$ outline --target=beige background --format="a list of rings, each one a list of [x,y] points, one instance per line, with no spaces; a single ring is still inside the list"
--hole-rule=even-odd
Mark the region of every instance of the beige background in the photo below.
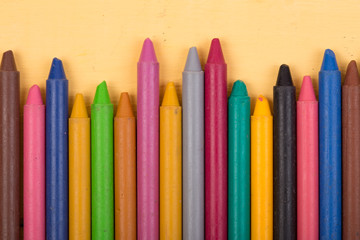
[[[293,0],[250,0],[246,1],[226,0],[120,0],[63,0],[59,1],[41,0],[1,0],[0,5],[0,51],[14,50],[18,67],[21,72],[21,97],[24,104],[28,89],[33,84],[39,84],[45,94],[45,85],[52,58],[56,56],[63,60],[69,83],[70,104],[77,92],[83,93],[88,106],[91,104],[97,84],[104,80],[109,84],[112,103],[116,104],[121,91],[129,91],[135,108],[136,102],[136,65],[144,38],[149,37],[153,40],[160,65],[161,100],[165,84],[169,81],[175,81],[179,95],[181,88],[181,74],[189,47],[197,45],[203,65],[206,60],[210,42],[213,37],[220,37],[228,67],[228,84],[229,90],[234,80],[241,79],[246,82],[251,98],[263,93],[267,97],[272,98],[272,87],[276,79],[278,68],[281,63],[289,64],[297,87],[300,87],[302,76],[306,74],[313,77],[317,87],[317,75],[320,67],[324,48],[330,48],[335,51],[341,70],[345,70],[347,64],[351,59],[360,60],[360,5],[358,1],[310,0],[297,1]]]

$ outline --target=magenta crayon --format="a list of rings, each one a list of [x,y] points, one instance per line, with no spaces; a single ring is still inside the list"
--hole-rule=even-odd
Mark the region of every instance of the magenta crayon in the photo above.
[[[137,68],[137,123],[137,225],[138,239],[145,239],[150,240],[159,238],[159,64],[156,57],[152,41],[147,38],[144,42]]]
[[[318,102],[316,99],[310,76],[305,76],[302,85],[297,103],[297,240],[315,240],[319,238],[319,182],[318,135]]]
[[[40,89],[36,84],[30,88],[26,103],[24,106],[24,139],[23,170],[24,178],[23,176],[24,220],[24,240],[41,240],[45,239],[45,104],[44,106],[41,96]]]

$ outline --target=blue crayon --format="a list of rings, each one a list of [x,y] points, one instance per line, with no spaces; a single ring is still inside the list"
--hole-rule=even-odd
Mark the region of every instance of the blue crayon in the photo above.
[[[328,49],[325,52],[321,69],[319,73],[319,161],[320,172],[319,176],[320,198],[320,240],[341,239],[341,231],[342,227],[341,222],[341,199],[341,178],[341,115],[341,74],[338,68],[334,52]]]
[[[68,152],[68,81],[66,78],[61,60],[54,58],[51,67],[49,76],[46,82],[46,240],[57,240],[68,239]]]

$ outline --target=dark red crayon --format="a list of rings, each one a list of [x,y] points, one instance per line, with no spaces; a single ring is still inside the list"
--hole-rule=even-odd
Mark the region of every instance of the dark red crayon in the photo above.
[[[224,59],[219,39],[213,39],[211,45],[209,54],[205,68],[205,158],[205,238],[218,240],[227,239],[227,66]]]

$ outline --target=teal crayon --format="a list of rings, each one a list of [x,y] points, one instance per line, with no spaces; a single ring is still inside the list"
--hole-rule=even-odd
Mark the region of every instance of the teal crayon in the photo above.
[[[235,239],[250,240],[250,99],[248,95],[246,86],[243,82],[238,80],[234,83],[228,103],[228,154],[229,158],[228,167],[228,237],[229,240]]]

